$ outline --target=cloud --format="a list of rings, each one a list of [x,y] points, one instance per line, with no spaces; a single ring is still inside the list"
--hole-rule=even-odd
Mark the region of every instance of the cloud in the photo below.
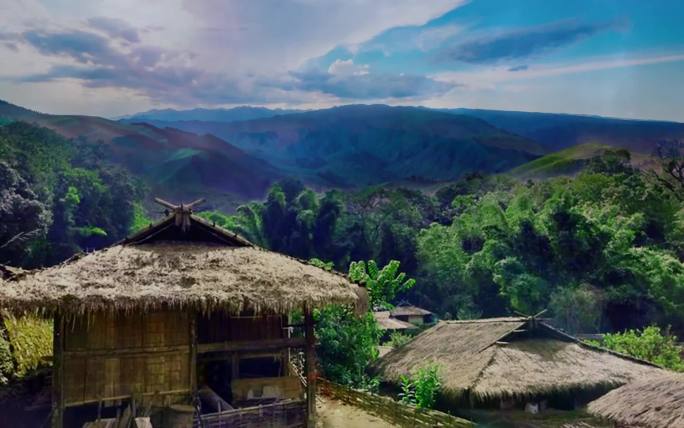
[[[437,54],[438,58],[443,61],[455,61],[476,64],[483,64],[529,57],[551,51],[566,46],[607,30],[617,28],[615,23],[590,24],[578,22],[574,21],[564,21],[501,32],[493,35],[486,34],[461,43],[455,40],[453,44],[442,47]]]
[[[434,80],[426,76],[418,75],[383,73],[376,73],[369,71],[367,67],[355,66],[351,60],[343,61],[338,60],[331,66],[329,71],[318,71],[312,70],[301,72],[292,72],[291,74],[296,80],[293,84],[297,89],[308,91],[317,91],[344,99],[371,100],[411,98],[424,98],[435,95],[441,95],[456,86],[455,84]]]
[[[364,75],[369,73],[369,66],[365,64],[363,65],[356,65],[352,59],[343,60],[337,59],[330,65],[327,72],[333,75],[344,76],[357,76]]]
[[[87,20],[91,28],[102,31],[103,32],[111,37],[121,39],[131,43],[135,43],[141,41],[137,29],[125,21],[121,19],[105,17],[94,17]]]
[[[515,66],[508,68],[508,71],[511,72],[524,71],[528,69],[529,68],[528,65],[517,65],[519,66]]]

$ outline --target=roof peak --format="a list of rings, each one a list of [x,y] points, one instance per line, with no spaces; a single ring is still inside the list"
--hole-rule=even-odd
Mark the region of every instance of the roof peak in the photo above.
[[[160,198],[154,198],[155,202],[165,207],[165,218],[130,236],[123,240],[122,244],[132,245],[157,242],[182,241],[212,243],[231,246],[254,246],[251,242],[235,233],[227,230],[194,214],[194,208],[203,203],[205,199],[199,199],[187,204],[182,203],[177,205]]]

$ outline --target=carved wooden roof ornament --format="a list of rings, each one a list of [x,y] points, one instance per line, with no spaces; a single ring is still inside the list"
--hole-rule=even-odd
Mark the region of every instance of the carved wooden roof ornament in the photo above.
[[[194,208],[205,201],[203,198],[194,201],[188,204],[184,204],[176,205],[160,198],[154,198],[155,202],[165,207],[165,213],[167,216],[173,214],[175,217],[175,226],[180,227],[183,232],[187,232],[191,224],[190,218]]]

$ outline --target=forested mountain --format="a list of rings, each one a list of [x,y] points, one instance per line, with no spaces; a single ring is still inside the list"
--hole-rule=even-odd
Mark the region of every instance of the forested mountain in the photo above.
[[[200,108],[185,110],[166,109],[158,110],[151,110],[118,118],[130,123],[143,122],[160,125],[174,126],[169,122],[183,121],[232,122],[272,117],[278,115],[300,112],[300,110],[284,109],[271,109],[263,107],[241,106],[227,109],[208,109]]]
[[[658,143],[665,140],[684,140],[684,123],[657,121],[620,119],[596,116],[492,110],[470,109],[459,108],[444,110],[479,118],[497,127],[533,140],[541,146],[546,154],[574,146],[589,143],[607,145],[627,149],[634,153],[650,155]]]
[[[103,159],[120,166],[142,179],[153,193],[175,199],[187,199],[202,195],[210,196],[214,203],[227,209],[234,208],[239,201],[262,197],[270,184],[283,175],[274,167],[262,160],[253,157],[231,144],[210,135],[202,136],[169,128],[160,129],[146,124],[129,124],[91,116],[50,115],[34,112],[3,102],[0,106],[0,119],[25,121],[50,129],[67,138],[77,140],[83,145],[90,145]]]
[[[353,187],[405,180],[426,181],[441,181],[452,180],[474,171],[495,172],[504,171],[533,159],[541,152],[541,148],[531,141],[493,127],[482,120],[414,107],[391,107],[384,105],[350,105],[341,107],[232,123],[203,122],[195,121],[173,123],[178,127],[191,132],[214,134],[271,163],[289,174],[318,185],[340,187]]]

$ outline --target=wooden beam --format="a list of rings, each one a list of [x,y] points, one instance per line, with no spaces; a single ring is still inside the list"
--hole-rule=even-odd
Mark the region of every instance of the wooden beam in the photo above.
[[[67,358],[88,357],[98,357],[115,356],[128,357],[143,356],[155,353],[188,353],[188,344],[185,345],[167,346],[145,347],[128,348],[108,349],[95,349],[91,350],[83,349],[78,349],[63,351],[63,355]]]
[[[96,404],[107,401],[117,401],[128,400],[134,398],[132,394],[124,395],[111,396],[88,400],[67,402],[64,407],[77,407],[89,404]],[[160,397],[172,395],[186,395],[192,392],[188,389],[180,389],[176,390],[160,391],[139,393],[134,396],[136,397]]]
[[[55,316],[53,322],[53,358],[52,381],[52,409],[51,424],[52,428],[63,428],[64,404],[64,392],[63,385],[64,381],[63,360],[64,336],[63,338],[64,328],[64,319],[61,313],[58,312]]]
[[[203,354],[213,352],[240,352],[276,350],[286,348],[300,348],[305,346],[305,339],[300,337],[290,338],[274,339],[251,341],[241,341],[221,342],[202,344],[197,344],[197,354]]]
[[[317,375],[315,353],[315,342],[314,319],[310,307],[304,305],[305,333],[305,339],[306,343],[305,354],[305,366],[306,388],[307,414],[307,428],[316,428],[316,403],[315,399]]]

